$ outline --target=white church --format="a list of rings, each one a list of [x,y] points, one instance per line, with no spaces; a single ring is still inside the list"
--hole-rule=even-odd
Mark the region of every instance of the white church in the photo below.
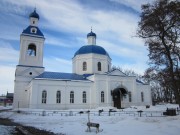
[[[13,108],[51,109],[90,109],[100,107],[108,107],[110,106],[118,108],[124,108],[136,105],[151,105],[151,93],[150,86],[143,83],[137,80],[135,76],[128,76],[122,72],[118,70],[111,70],[111,59],[109,54],[103,47],[96,45],[96,34],[91,31],[91,32],[87,34],[87,45],[82,46],[79,50],[76,51],[72,59],[72,73],[56,72],[46,72],[43,66],[43,51],[45,38],[43,34],[38,27],[39,16],[35,9],[29,16],[30,21],[30,25],[24,30],[20,36],[20,51],[19,62],[16,68],[15,74],[14,99]]]

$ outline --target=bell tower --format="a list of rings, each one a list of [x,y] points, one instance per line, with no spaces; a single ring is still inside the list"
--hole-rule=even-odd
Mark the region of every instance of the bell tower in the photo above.
[[[29,15],[30,24],[25,30],[24,29],[20,37],[20,50],[19,65],[30,66],[38,66],[42,67],[43,65],[43,55],[44,41],[45,39],[43,34],[38,27],[39,16],[36,12],[36,10]]]
[[[44,72],[43,61],[43,53],[44,43],[45,39],[43,34],[38,27],[38,23],[40,18],[38,14],[36,13],[36,9],[34,9],[34,11],[29,15],[29,19],[30,23],[28,27],[27,28],[23,30],[22,34],[20,36],[20,49],[19,62],[17,66],[16,65],[14,88],[14,100],[13,107],[16,108],[20,107],[19,108],[23,107],[24,108],[29,107],[29,98],[30,92],[29,85],[32,79],[40,74]]]

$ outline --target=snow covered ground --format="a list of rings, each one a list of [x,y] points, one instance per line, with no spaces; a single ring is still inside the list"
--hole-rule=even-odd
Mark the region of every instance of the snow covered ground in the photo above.
[[[101,116],[98,116],[98,111],[100,109],[104,109],[102,110],[107,111],[111,108],[97,108],[99,109],[90,110],[96,112],[97,112],[97,115],[90,115],[90,120],[91,122],[95,122],[100,124],[100,130],[104,130],[101,132],[97,134],[102,135],[121,135],[119,134],[126,135],[179,135],[180,133],[180,115],[174,116],[169,116],[163,117],[165,116],[155,117],[148,117],[144,115],[141,118],[137,115],[131,115],[127,114],[121,115],[116,115],[108,116],[108,113]],[[43,116],[29,114],[25,114],[13,112],[1,112],[0,115],[1,118],[8,118],[12,119],[16,122],[18,122],[25,125],[36,127],[40,129],[43,129],[51,131],[55,133],[63,133],[66,135],[96,135],[95,128],[92,128],[92,132],[86,132],[87,127],[86,125],[88,121],[88,115],[86,114],[79,115],[73,116],[64,115],[62,116],[59,114],[54,113],[53,115]],[[141,110],[145,112],[154,111],[164,111],[168,108],[177,108],[177,105],[165,104],[167,105],[163,105],[151,106],[151,107],[147,109],[143,106],[138,107],[136,106],[122,110],[125,112],[130,112],[128,111],[136,112],[139,110]],[[39,111],[41,112],[43,110],[36,110],[22,109],[25,111]],[[83,110],[69,110],[65,112],[73,111],[71,112],[85,111]]]
[[[7,107],[3,106],[0,106],[0,110],[5,110],[12,109],[12,106],[5,106]]]
[[[15,130],[13,126],[6,126],[0,125],[0,135],[8,135],[14,132]]]

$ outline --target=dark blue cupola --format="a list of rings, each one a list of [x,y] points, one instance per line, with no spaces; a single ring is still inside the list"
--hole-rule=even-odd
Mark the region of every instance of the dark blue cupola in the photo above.
[[[75,53],[73,59],[72,57],[73,67],[73,73],[79,74],[80,75],[89,74],[93,74],[97,73],[99,74],[103,74],[109,71],[111,67],[111,59],[108,53],[103,47],[96,45],[96,35],[94,32],[93,33],[91,28],[91,32],[87,34],[87,45],[85,45],[79,48]]]
[[[96,38],[96,35],[93,31],[92,33],[92,29],[91,28],[91,32],[87,34],[87,38],[90,36],[92,36]]]
[[[29,18],[34,17],[32,18],[37,18],[39,21],[39,15],[36,13],[36,9],[34,9],[34,10],[29,16]]]
[[[93,31],[92,33],[92,29],[91,27],[91,32],[87,34],[88,45],[96,45],[96,35]]]
[[[94,54],[105,55],[109,57],[109,55],[103,47],[96,45],[96,35],[94,32],[93,33],[91,28],[91,32],[87,34],[88,45],[85,45],[80,48],[74,55],[74,57],[78,55],[86,54],[90,54],[90,53]]]
[[[77,55],[88,54],[92,53],[93,54],[105,55],[109,57],[109,55],[103,47],[96,45],[85,45],[81,47],[74,55],[74,57]]]

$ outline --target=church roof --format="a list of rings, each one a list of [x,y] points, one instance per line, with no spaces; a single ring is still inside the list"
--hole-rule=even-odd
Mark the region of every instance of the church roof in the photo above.
[[[145,83],[137,79],[136,78],[136,82],[143,85],[147,85]]]
[[[38,27],[34,26],[30,26],[32,25],[28,26],[25,30],[23,30],[22,34],[25,35],[38,36],[44,37],[43,33],[42,33]],[[32,33],[31,31],[31,28],[36,28],[37,30],[37,32],[36,33]]]
[[[39,21],[39,16],[36,12],[36,10],[34,10],[29,16],[29,17],[33,17],[38,19]]]
[[[96,35],[93,31],[92,33],[92,29],[91,32],[87,34],[87,37],[92,36],[96,37]]]
[[[14,94],[15,93],[7,93],[6,98],[13,98]]]
[[[92,53],[103,55],[107,55],[109,58],[109,55],[103,47],[96,45],[84,45],[86,46],[82,46],[74,55],[74,57],[77,55],[85,54]]]
[[[89,81],[89,80],[85,78],[87,77],[83,75],[79,75],[74,73],[68,73],[54,72],[43,72],[43,73],[36,77],[34,78],[37,79],[53,79],[68,80],[76,80]]]

